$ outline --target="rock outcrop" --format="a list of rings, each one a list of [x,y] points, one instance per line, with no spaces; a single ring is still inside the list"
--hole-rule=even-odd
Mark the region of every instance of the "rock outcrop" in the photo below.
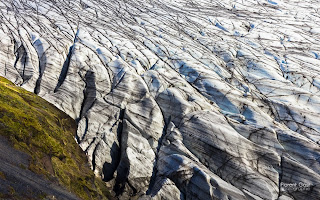
[[[76,120],[77,124],[76,140],[88,157],[90,165],[96,176],[102,177],[119,199],[139,198],[144,199],[305,199],[317,199],[320,195],[320,78],[320,3],[314,0],[298,1],[281,0],[251,1],[201,1],[141,0],[137,1],[93,0],[47,0],[35,1],[1,0],[0,5],[0,74],[22,87],[39,95]]]

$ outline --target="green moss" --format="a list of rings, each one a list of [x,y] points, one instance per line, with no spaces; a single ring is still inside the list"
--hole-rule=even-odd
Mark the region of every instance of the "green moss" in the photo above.
[[[27,169],[27,167],[25,165],[21,164],[19,164],[19,167],[22,169]]]
[[[52,105],[36,95],[16,86],[6,79],[0,76],[0,135],[6,136],[16,149],[22,150],[31,156],[32,160],[28,168],[37,173],[46,175],[47,179],[53,179],[56,177],[61,185],[63,185],[71,191],[83,199],[105,199],[108,192],[103,182],[94,176],[87,163],[86,157],[74,140],[74,136],[76,129],[75,121]]]
[[[6,178],[5,174],[1,171],[0,172],[0,179],[6,180]]]
[[[15,195],[15,191],[13,187],[9,186],[9,192],[11,196],[14,196]]]

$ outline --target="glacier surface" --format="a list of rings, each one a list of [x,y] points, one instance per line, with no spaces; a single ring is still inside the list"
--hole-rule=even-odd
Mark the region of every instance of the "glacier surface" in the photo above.
[[[320,0],[314,0],[160,0],[0,0],[0,74],[22,87],[37,94],[77,120],[78,128],[75,138],[88,157],[89,162],[96,175],[102,177],[117,198],[164,199],[319,199],[320,193]]]

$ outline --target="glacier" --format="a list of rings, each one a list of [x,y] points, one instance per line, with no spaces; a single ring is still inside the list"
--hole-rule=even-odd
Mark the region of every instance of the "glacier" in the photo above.
[[[76,141],[87,155],[89,164],[97,177],[102,177],[117,199],[232,199],[319,199],[320,193],[320,0],[220,0],[118,0],[1,0],[0,5],[0,74],[20,86],[35,93],[56,106],[77,121]]]

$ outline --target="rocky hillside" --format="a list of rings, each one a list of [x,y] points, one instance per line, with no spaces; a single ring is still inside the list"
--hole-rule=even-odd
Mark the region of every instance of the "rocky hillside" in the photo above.
[[[320,195],[320,50],[320,0],[219,0],[138,0],[134,1],[118,0],[1,0],[0,5],[0,74],[22,87],[42,97],[76,120],[77,126],[76,141],[88,157],[90,165],[96,176],[103,178],[119,199],[139,198],[144,199],[306,199],[318,199]]]
[[[76,131],[75,121],[52,105],[34,94],[16,86],[12,83],[4,78],[0,77],[0,179],[0,199],[58,199],[73,200],[80,199],[105,199],[108,194],[108,190],[101,179],[95,177],[89,166],[85,155],[74,140],[74,135]]]

